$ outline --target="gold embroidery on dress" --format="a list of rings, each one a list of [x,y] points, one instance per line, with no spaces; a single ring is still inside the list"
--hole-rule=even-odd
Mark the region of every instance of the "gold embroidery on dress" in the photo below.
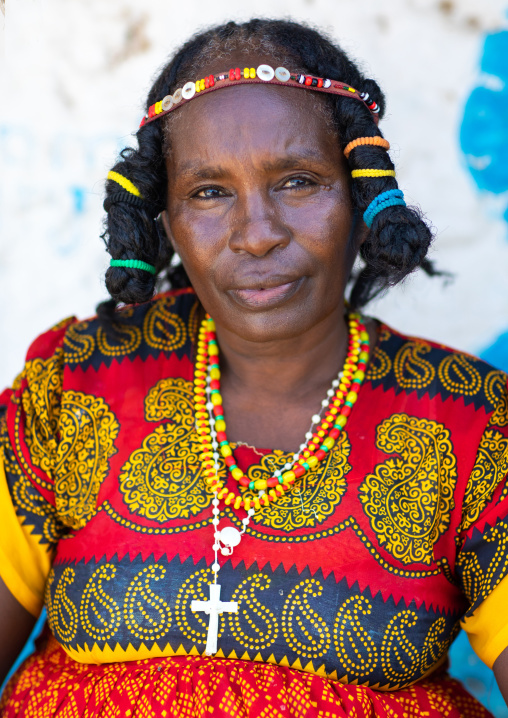
[[[83,362],[90,358],[95,348],[95,337],[88,332],[90,321],[84,321],[77,324],[70,326],[66,332],[64,342],[65,362],[68,364],[75,364]]]
[[[419,651],[411,642],[407,635],[407,629],[413,628],[418,620],[418,616],[414,611],[406,609],[399,612],[393,616],[388,625],[381,643],[381,664],[386,678],[395,684],[392,688],[396,688],[409,682],[415,678],[419,668]]]
[[[153,306],[149,309],[143,323],[143,335],[147,344],[153,348],[169,352],[174,351],[180,348],[185,344],[187,337],[187,330],[184,321],[176,314],[170,311],[170,307],[175,304],[175,297],[165,297],[156,301]]]
[[[13,404],[19,405],[20,400],[17,392],[20,388],[24,377],[24,372],[20,372],[15,378],[12,383],[12,394],[10,400]]]
[[[80,617],[81,627],[93,641],[109,641],[121,625],[122,614],[119,604],[104,590],[104,582],[114,581],[117,570],[113,564],[107,563],[97,568],[88,581],[82,594],[80,609]]]
[[[59,331],[64,328],[70,325],[71,324],[75,323],[75,318],[74,316],[70,316],[68,317],[63,319],[52,327],[51,327],[50,331]]]
[[[307,472],[298,484],[284,494],[278,501],[271,504],[269,511],[260,512],[257,524],[281,531],[290,532],[303,527],[311,528],[322,523],[332,514],[346,492],[347,487],[345,476],[352,468],[347,460],[352,449],[345,432],[342,432],[336,446],[318,466],[315,470]],[[246,474],[250,480],[265,479],[269,478],[275,469],[281,469],[287,461],[291,461],[292,454],[276,451],[263,457],[260,463],[252,465]]]
[[[206,490],[201,474],[200,443],[194,424],[192,384],[180,378],[168,378],[160,381],[150,391],[145,400],[145,415],[147,421],[167,421],[145,439],[141,448],[134,451],[122,468],[119,479],[121,493],[130,512],[154,521],[164,522],[170,519],[185,518],[197,514],[210,505],[213,495]],[[225,466],[221,459],[220,475],[224,478]]]
[[[199,328],[200,319],[199,315],[199,311],[201,306],[199,301],[197,299],[190,310],[187,327],[188,335],[193,341],[197,340]]]
[[[461,531],[466,531],[478,518],[483,509],[491,499],[493,494],[500,482],[504,480],[508,472],[508,440],[499,431],[487,429],[482,437],[478,450],[475,465],[468,481],[463,502]]]
[[[484,388],[487,398],[495,410],[490,419],[490,425],[503,427],[508,425],[508,404],[507,381],[507,375],[503,372],[498,370],[494,370],[487,374],[484,384]]]
[[[442,617],[438,617],[431,625],[425,638],[423,646],[420,653],[420,673],[423,675],[434,665],[438,662],[445,653],[452,641],[456,633],[449,634],[446,629],[446,620]]]
[[[53,569],[49,572],[45,590],[45,604],[47,611],[49,625],[58,642],[65,645],[73,641],[77,632],[78,624],[78,612],[74,604],[67,595],[66,591],[66,587],[74,583],[75,575],[75,570],[68,566],[64,570],[52,595],[53,584],[55,575]]]
[[[290,648],[300,656],[312,659],[318,658],[326,654],[329,648],[331,640],[330,631],[325,620],[309,603],[309,596],[316,598],[322,595],[323,589],[322,585],[316,578],[310,578],[302,581],[293,588],[286,599],[282,613],[282,628],[285,639]]]
[[[438,369],[438,375],[444,387],[452,393],[470,396],[474,395],[481,389],[482,381],[480,373],[473,364],[474,359],[466,355],[457,353],[453,353],[444,358],[440,363]]]
[[[3,448],[4,466],[6,474],[13,482],[12,487],[13,502],[19,512],[24,524],[30,526],[31,534],[43,537],[49,544],[55,544],[66,530],[58,519],[56,509],[44,499],[40,492],[36,490],[31,482],[19,465],[17,461],[9,440],[7,429],[7,423],[4,415],[0,420],[0,456]],[[39,517],[40,521],[35,525],[34,516]]]
[[[449,525],[451,512],[454,507],[453,494],[457,478],[456,459],[454,455],[449,431],[440,423],[403,414],[394,414],[377,427],[376,447],[388,454],[397,453],[401,458],[391,458],[376,467],[373,474],[367,475],[359,489],[359,497],[379,542],[389,553],[404,564],[415,562],[431,564],[433,560],[433,547]]]
[[[207,616],[199,612],[192,612],[190,608],[192,600],[209,601],[209,585],[213,580],[213,573],[211,568],[207,568],[196,571],[184,581],[178,592],[175,604],[175,619],[178,626],[183,635],[189,640],[196,644],[202,643],[204,645],[207,639],[208,625],[208,620]],[[219,616],[219,626],[218,637],[222,637],[224,630],[224,621]]]
[[[119,323],[112,323],[117,336],[113,341],[107,336],[105,331],[100,326],[97,332],[97,342],[99,350],[106,356],[123,356],[133,352],[138,348],[141,343],[142,335],[141,330],[135,326]]]
[[[16,461],[19,461],[20,467],[37,487],[49,491],[53,491],[54,486],[52,481],[47,481],[34,471],[32,464],[28,462],[25,456],[26,448],[24,444],[21,441],[23,431],[22,424],[23,416],[21,411],[17,411],[15,415],[14,436],[16,455]]]
[[[37,359],[27,362],[24,372],[28,385],[22,395],[22,403],[25,415],[25,440],[29,451],[32,464],[39,468],[51,478],[53,477],[57,450],[57,431],[60,412],[63,349],[56,349],[55,354],[47,360]]]
[[[473,551],[460,553],[457,560],[456,566],[462,577],[462,587],[468,599],[470,604],[474,604],[478,597],[483,598],[483,571],[481,567],[476,553]]]
[[[55,509],[41,495],[34,487],[18,463],[10,442],[7,426],[7,420],[5,414],[0,419],[0,456],[3,450],[4,465],[6,476],[13,480],[12,489],[14,504],[21,512],[24,522],[32,527],[32,533],[40,534],[40,530],[47,541],[53,543],[60,538],[61,533]],[[38,526],[37,532],[33,531],[33,525],[29,518],[23,515],[24,511],[45,520],[42,527]],[[39,485],[43,484],[45,488],[51,488],[47,483],[39,481]]]
[[[15,473],[19,473],[19,477],[14,484],[12,489],[14,502],[19,512],[20,511],[26,525],[30,526],[34,535],[40,535],[50,544],[55,545],[65,532],[65,529],[59,520],[57,513],[53,506],[47,502],[39,492],[35,490],[27,477],[16,467]],[[38,516],[41,520],[40,524],[34,528],[32,516]],[[12,474],[11,465],[6,461],[5,469]],[[29,516],[24,516],[22,512],[27,512]]]
[[[238,611],[234,613],[228,613],[228,619],[231,632],[235,639],[246,649],[258,651],[270,647],[277,639],[279,630],[276,617],[268,607],[259,601],[256,593],[270,587],[271,579],[261,573],[247,578],[236,588],[230,600],[238,602]]]
[[[394,362],[394,371],[398,384],[405,389],[421,389],[425,388],[431,384],[435,377],[435,370],[432,364],[422,357],[431,351],[431,347],[427,343],[410,341],[402,345],[396,355]]]
[[[302,543],[315,540],[321,537],[337,535],[348,529],[352,530],[360,540],[365,550],[369,552],[375,559],[376,563],[385,571],[394,575],[409,578],[421,578],[442,575],[454,586],[456,585],[456,577],[452,572],[446,555],[435,559],[435,568],[416,570],[412,567],[406,569],[399,564],[395,565],[383,557],[359,525],[354,517],[350,516],[342,521],[335,522],[328,528],[308,534],[304,533],[296,535],[290,533],[284,534],[275,534],[259,531],[250,524],[245,534],[261,540],[276,543]],[[243,526],[240,520],[230,507],[226,507],[224,514],[227,519],[241,531]],[[200,527],[205,524],[200,522],[194,526]]]
[[[124,620],[129,631],[137,638],[143,640],[157,640],[163,637],[170,629],[172,622],[172,615],[170,607],[164,598],[153,590],[152,585],[165,577],[166,568],[159,564],[154,564],[139,571],[129,585],[124,602]]]
[[[508,545],[508,526],[504,521],[500,521],[482,536],[481,541],[496,544],[494,554],[485,568],[481,567],[477,558],[478,546],[474,547],[471,551],[463,551],[459,555],[456,563],[456,567],[462,575],[462,584],[467,597],[474,609],[487,597],[508,573],[508,563],[505,559]]]
[[[356,677],[363,677],[374,671],[379,659],[376,644],[365,628],[365,617],[372,614],[372,606],[369,600],[363,596],[351,596],[342,603],[337,614],[334,625],[334,643],[337,655],[347,674]]]
[[[115,417],[104,400],[95,396],[73,391],[65,391],[62,396],[61,414],[58,430],[60,435],[55,470],[55,488],[56,506],[59,517],[65,524],[73,528],[82,528],[95,512],[99,489],[109,470],[109,458],[117,452],[114,443],[119,431],[119,425]]]
[[[374,381],[382,379],[390,372],[392,365],[392,361],[387,353],[377,345],[376,346],[373,352],[367,369],[366,378],[367,380]]]
[[[210,527],[210,519],[206,518],[201,521],[193,523],[188,522],[179,526],[149,527],[129,520],[125,518],[113,508],[107,499],[101,503],[100,510],[106,513],[111,519],[130,530],[147,535],[167,535],[173,533],[184,533],[190,531],[194,531],[203,527]]]

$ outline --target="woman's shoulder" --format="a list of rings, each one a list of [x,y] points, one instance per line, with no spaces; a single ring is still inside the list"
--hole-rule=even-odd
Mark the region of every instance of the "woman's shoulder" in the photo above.
[[[382,385],[385,390],[393,389],[397,392],[417,392],[419,396],[439,397],[443,402],[450,398],[455,403],[460,398],[465,405],[473,403],[476,409],[484,408],[487,413],[496,412],[500,406],[508,407],[507,374],[479,358],[471,354],[428,339],[404,334],[381,322],[376,322],[378,327],[377,342],[373,351],[367,377],[375,385]]]
[[[64,370],[109,368],[113,360],[117,361],[154,358],[176,354],[177,358],[191,357],[198,328],[200,305],[192,289],[178,289],[156,295],[151,301],[137,305],[125,306],[116,311],[112,322],[107,327],[96,315],[80,321],[74,316],[67,317],[36,337],[28,348],[24,367],[10,388],[0,393],[0,407],[5,406],[22,384],[35,385],[45,381],[48,391],[62,385]]]
[[[197,331],[199,303],[194,292],[189,289],[179,289],[158,294],[150,301],[142,304],[123,306],[115,311],[111,319],[107,322],[97,316],[78,321],[74,318],[68,319],[58,331],[62,332],[60,339],[63,351],[63,361],[65,365],[79,366],[85,369],[91,366],[97,369],[105,362],[108,366],[113,359],[120,361],[126,358],[133,360],[138,357],[144,360],[151,356],[157,359],[161,352],[166,354],[176,352],[180,357],[191,353]],[[35,350],[47,343],[60,325],[52,329],[39,337],[32,346]]]

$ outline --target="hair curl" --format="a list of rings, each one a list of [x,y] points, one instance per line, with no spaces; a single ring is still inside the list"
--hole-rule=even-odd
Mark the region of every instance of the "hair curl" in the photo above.
[[[384,114],[385,98],[377,83],[364,77],[351,59],[324,35],[304,25],[289,21],[254,19],[242,24],[230,22],[197,34],[184,44],[163,68],[148,94],[146,109],[161,98],[173,92],[213,58],[226,57],[239,48],[246,52],[260,50],[278,58],[279,64],[286,64],[296,71],[343,81],[370,96],[380,107],[380,119]],[[138,149],[125,148],[112,169],[134,182],[147,202],[137,206],[116,201],[110,204],[103,237],[111,257],[117,259],[140,259],[156,266],[160,281],[165,281],[172,287],[191,286],[182,264],[171,264],[173,252],[160,223],[154,216],[165,209],[167,178],[164,157],[166,145],[163,121],[146,124],[137,131]],[[359,308],[386,288],[399,282],[419,266],[429,274],[437,274],[426,257],[432,238],[432,232],[415,207],[394,206],[384,210],[376,216],[360,251],[364,266],[353,279],[349,300],[352,308]],[[111,267],[106,272],[106,286],[113,300],[102,304],[99,312],[102,317],[111,316],[117,302],[140,303],[152,298],[157,277],[141,270]],[[359,137],[382,136],[368,109],[357,100],[327,95],[327,102],[342,151],[350,141]],[[351,181],[352,202],[356,213],[361,215],[373,199],[383,191],[397,188],[397,181],[391,177],[359,178]],[[389,156],[385,149],[372,145],[359,145],[351,151],[347,160],[351,170],[365,168],[394,169]],[[118,191],[118,185],[109,179],[106,183],[106,199]]]

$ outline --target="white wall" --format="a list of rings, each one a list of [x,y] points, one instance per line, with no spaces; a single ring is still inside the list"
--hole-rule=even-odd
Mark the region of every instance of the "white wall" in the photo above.
[[[189,34],[212,23],[257,15],[287,17],[310,22],[330,32],[386,89],[389,110],[381,128],[392,144],[400,184],[409,200],[420,205],[438,232],[432,257],[443,268],[452,270],[457,277],[449,287],[419,275],[372,306],[371,311],[401,330],[429,337],[473,352],[480,350],[508,325],[508,234],[495,199],[480,196],[467,172],[458,144],[458,132],[465,100],[474,84],[484,33],[506,26],[506,0],[271,0],[245,0],[241,3],[149,0],[6,0],[5,50],[0,91],[0,386],[9,383],[22,365],[27,345],[37,334],[67,315],[75,314],[82,318],[93,313],[95,304],[106,296],[102,276],[108,261],[101,239],[103,181],[117,151],[128,143],[140,120],[143,98],[158,67]]]

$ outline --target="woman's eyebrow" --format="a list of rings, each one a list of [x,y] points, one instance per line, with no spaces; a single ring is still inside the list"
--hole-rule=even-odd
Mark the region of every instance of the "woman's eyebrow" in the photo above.
[[[204,166],[198,162],[186,162],[178,171],[178,176],[202,179],[214,179],[228,175],[227,170],[219,165],[211,166]]]
[[[302,169],[304,165],[309,163],[323,165],[329,165],[331,161],[327,158],[314,151],[305,151],[295,154],[282,156],[278,158],[269,158],[262,162],[261,166],[264,171],[273,172],[289,169],[298,168]],[[215,179],[226,176],[230,173],[226,167],[219,165],[212,165],[208,166],[204,165],[199,162],[192,161],[184,163],[177,173],[181,178],[186,176],[201,179]]]
[[[330,163],[328,158],[315,151],[307,150],[301,152],[282,156],[278,158],[271,158],[264,162],[263,163],[263,169],[270,171],[275,171],[296,168],[302,168],[302,166],[310,163],[314,165],[318,164],[321,165]]]

